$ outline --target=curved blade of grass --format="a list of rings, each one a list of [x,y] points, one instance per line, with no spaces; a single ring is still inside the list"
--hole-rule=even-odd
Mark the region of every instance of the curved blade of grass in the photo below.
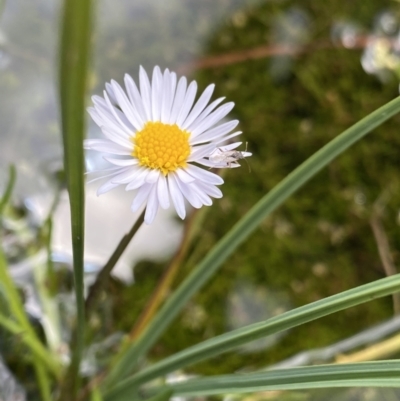
[[[33,363],[39,363],[45,366],[49,371],[49,372],[59,378],[61,367],[53,356],[44,346],[39,340],[26,315],[23,304],[17,289],[14,284],[8,272],[6,261],[2,250],[0,248],[0,285],[3,289],[11,313],[18,323],[16,323],[0,315],[0,324],[12,332],[16,334],[16,329],[19,335],[23,335],[22,339],[36,357]]]
[[[391,361],[367,362],[354,364],[324,365],[286,369],[246,374],[236,374],[189,380],[183,383],[173,384],[164,387],[173,389],[174,396],[202,396],[227,393],[239,393],[274,390],[297,390],[339,387],[399,387],[400,367],[400,361]],[[160,391],[159,387],[153,391]],[[113,401],[119,401],[116,397]]]
[[[129,375],[139,358],[148,351],[162,334],[192,296],[207,282],[222,264],[234,251],[258,226],[263,220],[267,216],[277,208],[290,196],[324,167],[353,144],[382,123],[400,111],[400,98],[398,97],[370,114],[335,138],[305,161],[277,185],[256,204],[214,247],[180,286],[171,296],[134,344],[124,351],[115,365],[110,372],[105,382],[105,388],[109,388]]]
[[[7,265],[4,255],[0,248],[0,286],[2,286],[10,311],[19,324],[18,327],[22,329],[23,342],[28,346],[28,348],[32,353],[32,364],[37,377],[39,390],[43,401],[50,401],[50,381],[49,374],[58,377],[60,376],[61,367],[53,356],[43,345],[38,338],[26,315],[23,305],[18,292],[8,272]],[[16,327],[8,319],[1,317],[0,324],[8,329],[15,329]]]
[[[137,359],[149,349],[161,335],[172,320],[179,312],[191,296],[215,273],[218,268],[235,249],[239,245],[249,236],[263,219],[280,205],[309,179],[352,144],[393,115],[400,111],[400,98],[397,98],[374,112],[350,128],[330,142],[312,156],[290,174],[256,204],[218,243],[203,260],[193,272],[170,298],[153,320],[136,343],[131,346],[111,372],[106,383],[109,385],[129,374]]]
[[[68,399],[74,399],[77,389],[77,380],[84,339],[84,296],[83,279],[84,267],[83,263],[84,245],[84,181],[83,177],[84,167],[83,141],[85,129],[85,96],[90,43],[91,19],[91,0],[64,0],[62,19],[60,58],[60,74],[59,78],[64,156],[64,165],[70,201],[74,273],[75,290],[77,303],[77,322],[74,339],[72,360],[65,392],[68,391]]]
[[[173,390],[168,387],[161,387],[159,392],[149,398],[148,398],[142,401],[168,401],[171,397],[173,394]],[[114,400],[117,401],[139,401],[143,399],[139,396],[139,394],[133,397],[132,393],[123,393],[125,394],[121,394]],[[102,401],[105,401],[104,397]]]
[[[38,341],[36,337],[32,336],[16,322],[0,314],[0,325],[14,335],[19,337],[21,340],[35,356],[39,359],[43,366],[47,368],[48,372],[54,374],[59,377],[60,370],[60,366],[57,362],[52,356],[46,349],[41,342]]]
[[[142,370],[130,378],[126,379],[118,384],[107,394],[112,398],[122,392],[130,393],[140,385],[155,378],[205,359],[210,358],[257,339],[289,329],[341,310],[381,297],[389,295],[400,290],[400,274],[357,287],[292,310],[262,322],[249,325],[210,339],[188,348]]]
[[[11,197],[13,189],[15,184],[16,178],[16,170],[14,165],[10,165],[9,168],[9,176],[7,185],[3,195],[0,200],[0,216],[3,214],[5,206],[7,205]]]

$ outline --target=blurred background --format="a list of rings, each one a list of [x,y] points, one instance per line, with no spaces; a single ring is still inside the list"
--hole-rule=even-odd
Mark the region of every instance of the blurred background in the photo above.
[[[351,125],[399,94],[400,68],[400,3],[393,0],[314,1],[306,0],[171,0],[165,3],[152,0],[96,0],[89,93],[101,95],[106,81],[114,79],[122,83],[125,72],[137,79],[140,64],[150,71],[156,64],[198,81],[201,91],[211,82],[217,83],[214,98],[223,96],[237,104],[230,116],[239,119],[243,137],[253,155],[240,169],[224,171],[223,197],[196,217],[197,231],[173,286],[177,285],[225,232],[277,183],[314,152]],[[221,269],[216,277],[189,305],[153,351],[154,361],[212,336],[383,277],[396,270],[400,255],[400,199],[399,184],[400,116],[384,124],[327,167],[269,218]],[[33,271],[46,264],[46,244],[40,230],[57,197],[51,241],[52,258],[63,289],[56,297],[60,305],[71,298],[70,250],[68,200],[62,181],[62,155],[57,86],[60,0],[4,1],[0,4],[0,189],[4,191],[9,163],[15,164],[18,175],[13,201],[2,224],[6,232],[4,244],[13,276],[25,293],[27,311],[42,325],[44,314]],[[163,274],[187,230],[172,212],[159,213],[155,225],[142,229],[117,267],[108,294],[90,325],[97,329],[92,341],[115,345],[114,332],[129,332]],[[397,297],[380,299],[313,322],[279,336],[258,341],[238,351],[225,354],[213,361],[192,366],[186,373],[214,374],[267,367],[305,350],[326,347],[392,317],[400,311]],[[88,283],[135,220],[129,209],[131,194],[117,190],[96,198],[97,184],[87,186],[86,266]],[[383,399],[383,390],[350,390],[299,392],[286,395],[290,400]],[[18,343],[0,331],[0,354],[29,393],[29,372],[21,371],[18,361]],[[88,352],[87,367],[89,373],[108,357],[95,350]],[[87,171],[105,168],[100,155],[87,153]],[[100,130],[88,118],[88,137],[100,137]],[[63,326],[66,333],[72,309],[63,311]],[[399,399],[393,390],[385,390],[385,399]],[[269,393],[261,398],[284,399],[282,394]]]

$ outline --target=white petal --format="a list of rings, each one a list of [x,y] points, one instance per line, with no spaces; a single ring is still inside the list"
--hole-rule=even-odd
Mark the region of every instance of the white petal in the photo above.
[[[222,164],[224,165],[221,164],[221,166],[217,166],[216,163],[214,163],[208,160],[208,159],[203,158],[201,159],[197,159],[196,162],[197,163],[204,166],[211,168],[215,168],[226,167],[226,163]]]
[[[125,93],[118,83],[112,79],[111,84],[114,90],[114,93],[120,107],[123,112],[135,129],[139,131],[143,128],[143,122],[138,114],[130,102]]]
[[[239,166],[241,165],[236,162],[231,162],[229,166],[227,163],[228,162],[222,162],[216,163],[218,162],[212,162],[208,160],[203,158],[203,159],[196,160],[196,163],[212,168],[234,168],[241,167]]]
[[[139,188],[140,187],[146,183],[145,181],[148,174],[150,170],[146,167],[142,167],[134,177],[130,183],[125,187],[126,192],[127,191]]]
[[[115,126],[119,127],[119,123],[118,122],[113,115],[110,110],[109,110],[107,105],[101,105],[98,103],[94,103],[94,108],[97,113],[98,117],[101,119],[101,124],[99,124],[100,127],[104,125],[111,125],[111,126],[115,125]],[[126,135],[125,131],[123,131],[125,136]]]
[[[90,184],[94,182],[99,180],[103,180],[105,178],[112,176],[114,176],[127,170],[125,169],[127,168],[114,167],[116,168],[112,168],[99,171],[88,172],[87,174],[94,173],[102,173],[102,175],[101,176],[90,180],[86,182],[86,184]],[[112,171],[110,174],[104,174],[104,173]]]
[[[138,160],[134,158],[128,159],[117,159],[109,157],[104,157],[105,160],[115,165],[120,166],[130,166],[138,164],[139,162]]]
[[[196,194],[199,198],[201,201],[203,205],[210,206],[212,205],[212,199],[194,183],[193,184],[189,184],[191,188]]]
[[[101,195],[119,186],[119,184],[116,184],[112,182],[112,180],[109,181],[99,187],[96,192],[97,196]]]
[[[153,184],[153,187],[149,195],[146,208],[145,216],[144,220],[146,224],[151,224],[153,221],[157,213],[159,205],[157,195],[157,186]]]
[[[112,171],[120,170],[122,171],[125,169],[121,167],[111,167],[106,169],[96,170],[87,171],[83,174],[85,175],[101,173]],[[105,177],[104,175],[103,179]]]
[[[204,109],[209,101],[211,97],[214,90],[215,86],[214,84],[210,84],[204,91],[193,108],[188,116],[185,120],[182,125],[182,129],[185,129],[190,126],[190,125],[199,115]]]
[[[107,108],[105,100],[100,96],[98,95],[93,95],[91,98],[91,99],[95,105],[97,104],[102,105]]]
[[[109,108],[111,111],[113,115],[120,125],[120,126],[127,134],[131,134],[132,133],[132,129],[133,127],[128,125],[126,120],[125,122],[121,117],[121,113],[117,110],[115,108],[112,104],[106,91],[104,91],[104,98],[108,104]]]
[[[207,117],[204,120],[196,129],[192,130],[192,137],[199,135],[214,125],[219,121],[225,117],[233,108],[234,107],[234,103],[232,101],[221,106]]]
[[[110,140],[115,143],[123,147],[132,152],[134,147],[133,142],[132,142],[125,138],[123,138],[116,134],[111,130],[110,130],[103,126],[102,131],[103,135]]]
[[[165,123],[170,123],[172,107],[174,102],[175,96],[176,87],[177,83],[177,77],[175,73],[171,71],[170,76],[170,96],[168,109],[167,114],[165,117]]]
[[[187,81],[185,77],[181,77],[178,83],[177,89],[176,92],[169,119],[169,124],[173,124],[176,123],[176,120],[180,111],[185,98],[187,83]]]
[[[166,123],[168,123],[168,119],[169,119],[173,96],[172,89],[171,78],[171,74],[167,68],[164,72],[162,92],[161,113],[160,121]]]
[[[216,174],[203,169],[198,167],[191,164],[188,164],[186,168],[185,169],[188,173],[198,180],[202,181],[206,183],[217,185],[220,185],[224,183],[224,181],[221,177]]]
[[[104,99],[97,97],[99,99],[95,100],[93,96],[95,108],[103,122],[102,127],[105,126],[111,129],[116,133],[122,137],[129,138],[134,130],[133,125],[131,130],[127,131],[126,130],[115,117],[116,113],[121,121],[126,119],[118,109],[114,109],[114,114],[113,113]],[[125,125],[130,124],[127,120]]]
[[[239,121],[237,120],[233,120],[206,131],[196,137],[194,141],[191,141],[191,145],[212,141],[221,137],[225,135],[231,131],[238,125]]]
[[[146,114],[143,104],[143,102],[138,89],[134,81],[130,75],[129,74],[125,74],[124,80],[126,89],[131,103],[136,109],[143,123],[147,121]]]
[[[158,199],[160,206],[164,209],[168,209],[170,205],[167,181],[164,175],[160,174],[157,184],[157,191]]]
[[[84,148],[86,149],[90,149],[95,150],[101,152],[120,155],[131,155],[131,151],[127,149],[108,140],[96,139],[86,139],[84,142]]]
[[[95,108],[98,112],[100,116],[104,119],[110,120],[114,124],[120,126],[122,121],[124,125],[126,125],[130,130],[134,129],[133,125],[129,121],[125,115],[117,108],[114,105],[111,99],[108,97],[108,101],[104,98],[97,96],[93,96],[92,98]],[[114,97],[114,92],[112,92],[112,93]],[[106,84],[109,85],[111,84]]]
[[[179,127],[181,127],[183,122],[184,122],[189,113],[194,101],[196,95],[197,89],[197,83],[194,81],[192,81],[189,86],[184,99],[183,104],[177,118],[176,123]]]
[[[135,197],[131,205],[131,208],[132,212],[136,212],[142,205],[147,199],[150,192],[153,186],[152,184],[143,184],[137,192]]]
[[[111,84],[110,83],[106,83],[105,85],[111,101],[113,105],[117,105],[118,103],[118,102],[115,96],[114,91]]]
[[[103,125],[104,125],[103,120],[99,115],[99,114],[95,108],[93,107],[89,107],[87,110],[94,122],[100,127]]]
[[[161,92],[163,84],[163,77],[160,68],[157,66],[155,66],[153,72],[151,90],[151,95],[152,117],[152,121],[160,121],[161,113],[161,105],[162,99]]]
[[[193,207],[198,209],[199,208],[203,205],[201,201],[195,192],[191,189],[190,184],[187,184],[183,182],[178,178],[180,177],[174,176],[178,179],[176,179],[177,186],[178,184],[179,189],[183,195],[189,202]]]
[[[192,176],[187,173],[184,169],[180,168],[176,170],[175,173],[181,182],[187,183],[194,182],[195,180]]]
[[[213,150],[215,149],[215,145],[212,143],[210,144],[197,146],[192,148],[192,152],[187,161],[190,162],[197,161],[197,160],[210,155]]]
[[[140,88],[140,92],[143,103],[144,108],[146,115],[146,119],[147,121],[151,121],[151,88],[149,79],[143,67],[141,65],[140,67],[139,76]]]
[[[225,142],[230,139],[239,135],[243,133],[241,131],[237,131],[237,132],[231,134],[218,140],[218,141],[212,142],[216,145],[220,144],[221,143]]]
[[[153,169],[149,169],[148,175],[146,176],[146,180],[145,178],[146,183],[152,183],[152,184],[157,182],[160,176],[160,171],[158,170]]]
[[[207,194],[215,198],[221,198],[224,196],[223,195],[220,189],[217,187],[213,185],[209,184],[199,181],[197,181],[196,184],[200,190],[204,191]]]
[[[198,117],[187,129],[188,131],[192,131],[197,128],[208,115],[225,99],[225,97],[221,97],[212,102]]]
[[[176,182],[175,174],[174,173],[170,173],[169,175],[168,173],[168,181],[169,191],[176,211],[178,215],[181,219],[184,219],[186,215],[186,211],[183,196]]]
[[[227,144],[229,145],[222,146],[217,149],[219,149],[223,152],[229,151],[235,149],[239,146],[242,145],[243,142],[234,142],[236,143]]]
[[[134,166],[130,167],[124,172],[117,175],[111,180],[113,183],[120,184],[127,184],[131,182],[135,179],[136,176],[140,173],[142,168],[138,166]]]

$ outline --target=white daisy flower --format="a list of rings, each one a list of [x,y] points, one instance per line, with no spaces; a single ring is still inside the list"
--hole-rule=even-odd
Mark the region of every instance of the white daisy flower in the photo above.
[[[94,107],[88,109],[92,118],[101,129],[106,139],[86,139],[83,147],[108,154],[104,158],[115,166],[102,177],[111,177],[106,183],[99,187],[97,194],[102,194],[120,185],[126,185],[126,190],[138,190],[131,206],[132,211],[137,211],[146,201],[145,223],[150,224],[154,219],[159,207],[166,209],[170,207],[170,199],[179,216],[184,219],[186,214],[184,198],[195,208],[212,204],[211,198],[222,198],[222,193],[217,186],[223,184],[223,179],[218,175],[196,165],[221,168],[238,166],[237,160],[252,155],[248,152],[231,152],[242,144],[238,142],[223,146],[226,141],[241,134],[241,132],[230,133],[239,124],[237,119],[217,125],[233,108],[234,103],[230,102],[217,107],[225,98],[220,98],[208,104],[215,86],[210,84],[195,103],[197,85],[194,80],[188,85],[185,77],[181,77],[178,82],[176,74],[166,69],[163,74],[158,66],[154,68],[151,82],[142,66],[139,75],[139,88],[127,73],[124,78],[126,93],[116,81],[106,84],[105,97],[92,96]],[[227,151],[231,158],[226,162],[223,156]],[[240,155],[235,160],[231,160],[233,154]]]

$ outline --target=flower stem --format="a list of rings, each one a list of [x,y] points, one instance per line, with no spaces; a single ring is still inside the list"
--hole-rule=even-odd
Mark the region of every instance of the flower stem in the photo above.
[[[92,312],[95,307],[97,303],[102,290],[106,286],[111,272],[113,268],[127,247],[134,236],[141,226],[144,220],[144,210],[136,221],[128,233],[124,235],[113,253],[98,275],[94,284],[90,288],[85,304],[85,309],[87,316]]]

